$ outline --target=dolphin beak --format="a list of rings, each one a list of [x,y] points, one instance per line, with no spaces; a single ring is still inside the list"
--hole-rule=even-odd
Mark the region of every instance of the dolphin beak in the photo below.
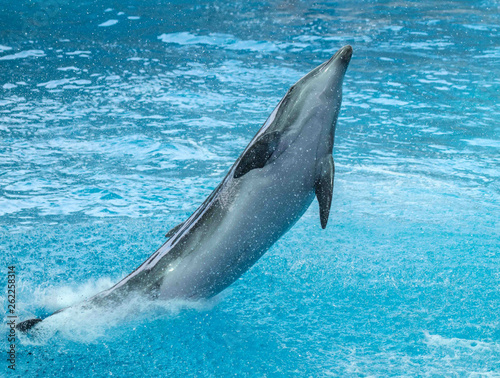
[[[335,54],[338,54],[338,58],[343,61],[347,64],[350,62],[353,52],[353,50],[352,46],[348,45],[347,45],[343,47]]]
[[[341,89],[342,83],[353,53],[353,49],[349,44],[339,49],[328,61],[327,61],[318,66],[299,80],[292,88],[298,85],[311,85],[312,90],[318,93],[318,94],[323,93],[330,95],[332,93],[341,93]]]
[[[326,64],[325,66],[328,66],[335,61],[337,61],[341,62],[345,64],[346,68],[350,61],[352,56],[353,50],[352,46],[348,45],[346,45],[337,51],[330,59]]]
[[[332,82],[332,87],[334,86],[333,83],[337,82],[339,77],[343,78],[350,62],[353,53],[353,49],[350,45],[346,45],[337,51],[329,60],[318,67],[320,75],[329,79],[326,79]],[[342,83],[342,78],[339,82]]]

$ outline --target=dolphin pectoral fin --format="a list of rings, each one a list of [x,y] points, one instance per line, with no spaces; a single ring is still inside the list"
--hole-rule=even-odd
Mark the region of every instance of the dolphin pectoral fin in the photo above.
[[[334,161],[332,155],[328,155],[327,157],[322,160],[321,165],[320,175],[317,179],[315,186],[315,192],[319,203],[321,227],[325,229],[328,221],[331,205],[333,192],[334,178]]]
[[[277,148],[279,142],[280,134],[279,132],[275,132],[271,133],[265,134],[258,139],[248,150],[242,157],[234,173],[234,178],[238,178],[244,175],[253,169],[264,167],[269,159]]]
[[[185,222],[182,222],[167,232],[165,236],[166,238],[170,238],[183,226]]]

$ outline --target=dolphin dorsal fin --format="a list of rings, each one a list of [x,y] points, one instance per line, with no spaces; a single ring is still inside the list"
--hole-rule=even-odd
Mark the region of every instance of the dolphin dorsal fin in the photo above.
[[[244,175],[254,169],[264,167],[269,159],[276,149],[279,143],[279,132],[273,132],[262,135],[259,139],[258,138],[242,157],[235,170],[234,178],[238,178]]]
[[[181,223],[177,225],[170,230],[169,230],[165,236],[166,238],[170,238],[183,226],[185,222],[181,222]]]
[[[315,193],[319,203],[321,227],[326,228],[329,216],[331,205],[333,192],[334,178],[334,161],[332,155],[328,154],[329,155],[323,158],[320,164],[319,174],[316,181],[315,188]]]

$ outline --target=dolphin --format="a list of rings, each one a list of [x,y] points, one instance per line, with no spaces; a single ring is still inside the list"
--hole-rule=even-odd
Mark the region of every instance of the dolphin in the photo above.
[[[334,161],[332,155],[336,125],[341,105],[343,80],[352,55],[352,47],[348,45],[338,50],[331,58],[308,73],[289,89],[222,181],[197,210],[185,221],[175,227],[166,234],[168,240],[134,271],[110,288],[83,302],[84,307],[107,306],[123,301],[126,296],[132,293],[154,299],[182,299],[195,300],[214,296],[230,285],[244,273],[283,235],[298,221],[316,197],[319,203],[320,222],[323,230],[327,225],[332,199],[334,180]],[[43,320],[31,319],[18,324],[17,328],[26,331]]]

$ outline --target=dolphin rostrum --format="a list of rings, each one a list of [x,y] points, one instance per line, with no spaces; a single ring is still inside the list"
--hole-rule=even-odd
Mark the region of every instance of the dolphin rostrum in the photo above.
[[[336,124],[341,105],[343,79],[352,55],[352,47],[348,45],[339,50],[326,62],[315,68],[292,86],[218,186],[196,211],[186,220],[167,233],[168,240],[133,272],[113,286],[82,303],[86,307],[107,305],[118,302],[131,293],[162,299],[193,299],[210,298],[229,286],[253,265],[275,242],[294,225],[307,209],[316,196],[319,202],[321,227],[326,228],[331,205],[334,179],[334,163],[332,154]],[[19,324],[18,329],[26,331],[42,320],[30,319]]]

